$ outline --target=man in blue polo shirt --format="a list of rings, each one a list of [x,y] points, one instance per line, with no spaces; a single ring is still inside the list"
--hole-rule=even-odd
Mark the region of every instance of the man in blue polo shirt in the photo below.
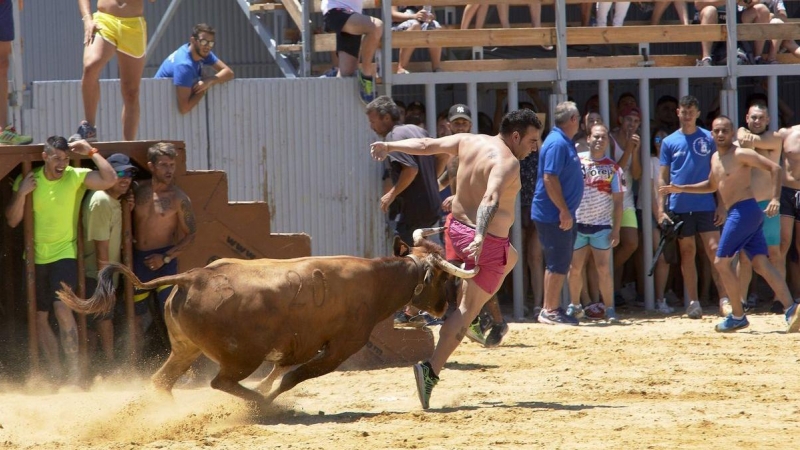
[[[664,195],[659,192],[659,223],[684,222],[678,241],[681,257],[681,267],[685,288],[688,298],[687,315],[694,320],[702,317],[702,309],[698,299],[697,276],[695,261],[696,252],[695,235],[699,233],[710,262],[714,260],[720,238],[719,227],[725,221],[726,215],[724,207],[718,207],[713,194],[692,194],[686,193],[670,194],[668,207],[670,214],[665,211]],[[694,184],[707,180],[710,172],[712,155],[716,152],[716,145],[709,131],[696,126],[696,121],[700,114],[699,103],[695,97],[686,95],[680,99],[677,112],[681,128],[662,140],[660,160],[660,182],[663,187],[672,184]],[[725,288],[719,281],[717,273],[712,264],[712,276],[717,287],[721,303],[727,300]]]
[[[540,151],[537,182],[531,209],[531,218],[535,223],[543,249],[546,269],[544,283],[544,298],[543,307],[538,317],[539,323],[558,325],[578,325],[578,319],[566,315],[565,311],[560,306],[560,296],[565,279],[570,267],[576,234],[574,223],[576,211],[583,197],[584,183],[581,164],[572,139],[579,129],[580,116],[575,103],[567,101],[557,105],[554,115],[554,127],[545,140]]]
[[[176,89],[178,108],[181,114],[186,114],[197,105],[211,86],[224,83],[233,79],[234,75],[232,70],[212,52],[215,42],[215,29],[206,24],[199,24],[194,27],[189,43],[182,46],[166,58],[153,78],[172,78]],[[216,71],[215,75],[203,77],[203,66],[210,66]]]

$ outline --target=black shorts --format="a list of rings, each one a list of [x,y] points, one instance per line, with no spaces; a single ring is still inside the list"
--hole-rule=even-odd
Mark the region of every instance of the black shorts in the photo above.
[[[64,282],[75,291],[78,283],[78,276],[77,259],[66,258],[45,264],[35,264],[35,284],[37,311],[42,312],[49,312],[56,299],[55,292],[61,289],[60,283]]]
[[[781,216],[786,216],[794,218],[796,221],[800,221],[800,190],[795,189],[783,186],[781,192],[780,203],[780,207],[779,211]]]
[[[684,223],[679,235],[680,238],[695,236],[696,234],[708,232],[719,231],[719,229],[714,223],[715,211],[702,211],[699,212],[675,213],[671,212],[670,215],[675,223],[683,221]]]
[[[13,18],[12,0],[5,1],[0,1],[0,42],[10,42],[14,40],[15,34]]]
[[[348,33],[342,31],[346,23],[353,14],[358,14],[351,10],[335,8],[328,11],[323,17],[324,31],[336,33],[336,53],[343,52],[358,58],[361,44],[362,36]]]

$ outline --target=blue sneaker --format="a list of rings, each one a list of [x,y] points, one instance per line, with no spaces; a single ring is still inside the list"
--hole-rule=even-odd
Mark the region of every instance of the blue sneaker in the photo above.
[[[434,374],[432,369],[428,363],[418,363],[413,366],[414,373],[420,402],[423,409],[429,409],[429,402],[433,387],[439,382],[439,377]]]
[[[546,309],[542,309],[539,315],[539,323],[554,325],[560,325],[577,326],[579,323],[578,319],[567,315],[563,309],[560,307],[555,310],[549,311]]]
[[[715,326],[715,331],[720,332],[731,332],[735,331],[749,327],[749,322],[746,316],[744,316],[740,319],[735,319],[732,314],[728,314],[723,321]]]
[[[614,307],[609,307],[605,309],[605,318],[607,322],[612,323],[618,323],[619,321],[616,315]]]
[[[570,304],[567,308],[566,315],[578,319],[584,318],[585,314],[584,310],[581,304]]]
[[[788,326],[787,333],[797,333],[800,329],[800,310],[797,303],[793,303],[785,312],[786,321]]]
[[[357,73],[357,78],[359,85],[359,91],[360,97],[362,101],[365,105],[369,103],[376,99],[374,78],[364,76],[360,70]]]
[[[97,142],[97,131],[95,127],[90,124],[84,119],[80,124],[78,128],[77,132],[69,137],[68,142],[73,142],[81,140],[85,140],[88,142]]]

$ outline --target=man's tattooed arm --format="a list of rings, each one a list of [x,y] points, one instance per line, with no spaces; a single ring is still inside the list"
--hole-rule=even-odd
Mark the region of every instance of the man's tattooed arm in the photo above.
[[[477,210],[476,225],[476,234],[483,236],[485,236],[488,227],[496,213],[499,207],[499,203],[496,202],[488,205],[481,204]]]

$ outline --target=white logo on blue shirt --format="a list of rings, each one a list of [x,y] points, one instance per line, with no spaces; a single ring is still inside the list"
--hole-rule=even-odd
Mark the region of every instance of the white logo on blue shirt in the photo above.
[[[711,152],[711,147],[712,149],[711,143],[708,139],[704,137],[700,137],[695,140],[692,145],[694,153],[698,155],[703,157],[708,156]]]

